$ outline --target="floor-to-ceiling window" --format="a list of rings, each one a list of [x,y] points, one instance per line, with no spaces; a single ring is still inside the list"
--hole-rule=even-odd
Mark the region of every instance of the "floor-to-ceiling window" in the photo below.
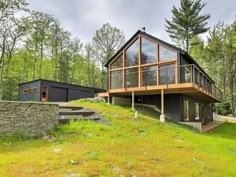
[[[200,120],[200,110],[199,103],[195,102],[194,105],[194,117],[196,121]]]
[[[113,89],[128,88],[148,86],[155,86],[165,84],[172,84],[176,83],[176,72],[177,52],[176,52],[153,40],[142,36],[138,37],[126,47],[123,50],[119,56],[115,59],[113,63],[111,63],[109,68],[110,80],[110,88]]]
[[[165,84],[174,84],[175,82],[175,65],[173,64],[167,64],[163,65],[160,65],[159,70],[159,83],[160,85]]]
[[[184,112],[183,110],[184,114],[184,121],[189,121],[190,119],[190,101],[189,100],[185,98],[184,101]]]
[[[122,54],[118,56],[115,60],[110,66],[110,88],[113,89],[119,89],[123,87],[123,68],[122,70],[123,64],[123,59]]]

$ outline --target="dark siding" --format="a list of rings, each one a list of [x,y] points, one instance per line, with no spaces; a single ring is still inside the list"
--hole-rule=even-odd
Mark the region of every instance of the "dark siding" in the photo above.
[[[63,88],[59,87],[49,86],[48,89],[48,101],[51,102],[67,102],[68,100],[68,90],[67,88]]]
[[[71,100],[75,100],[83,98],[90,98],[94,97],[94,91],[92,90],[82,90],[82,89],[80,90],[76,89],[78,90],[74,89],[69,89],[69,98],[67,99]]]
[[[24,101],[41,101],[41,97],[42,93],[41,93],[44,87],[48,88],[48,101],[51,102],[62,102],[74,100],[82,98],[93,98],[97,92],[106,91],[101,89],[88,87],[84,87],[82,86],[69,84],[51,81],[45,80],[37,80],[22,84],[19,84],[19,100]],[[36,88],[36,93],[32,94],[24,94],[23,91],[26,88]]]
[[[19,84],[18,93],[19,91],[18,96],[20,101],[40,101],[40,81],[38,81],[34,82],[20,85]],[[30,89],[32,88],[36,88],[36,92],[34,93],[23,93],[23,90],[26,89]]]
[[[93,98],[95,94],[95,89],[91,88],[88,88],[80,86],[72,85],[64,83],[60,83],[47,81],[42,81],[42,83],[41,87],[48,87],[48,101],[64,101],[62,102],[67,101],[75,100],[83,98]]]
[[[165,108],[164,112],[166,116],[175,121],[180,121],[181,119],[181,115],[182,101],[182,95],[180,94],[167,94],[165,95],[164,96],[164,104]],[[161,96],[159,95],[145,95],[147,96],[143,96],[142,104],[151,104],[157,106],[157,108],[161,109]]]

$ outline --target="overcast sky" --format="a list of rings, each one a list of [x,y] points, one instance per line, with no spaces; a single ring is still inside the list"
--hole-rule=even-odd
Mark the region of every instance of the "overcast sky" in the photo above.
[[[28,0],[30,9],[33,10],[43,11],[52,15],[59,20],[64,28],[69,31],[75,36],[81,39],[85,42],[89,42],[92,38],[96,30],[101,27],[104,23],[108,22],[113,26],[117,27],[123,31],[127,40],[139,29],[145,26],[147,32],[170,43],[170,39],[164,28],[165,18],[170,19],[171,17],[171,10],[174,5],[179,6],[179,0]],[[234,21],[236,13],[236,0],[203,0],[203,2],[208,2],[202,13],[210,13],[211,15],[209,22],[210,27],[214,26],[219,20],[229,24]]]

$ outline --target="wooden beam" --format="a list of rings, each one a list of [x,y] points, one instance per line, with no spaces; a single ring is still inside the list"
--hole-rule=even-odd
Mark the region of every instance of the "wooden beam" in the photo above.
[[[108,98],[107,96],[108,100],[107,98],[107,104],[110,104],[110,95],[108,91]]]
[[[141,43],[141,36],[139,36],[139,50],[138,65],[138,87],[141,87],[141,69],[140,64],[141,66],[141,56],[142,52]]]
[[[123,52],[122,56],[123,54],[122,61],[123,61],[122,66],[123,66],[122,71],[122,78],[123,76],[122,81],[122,88],[125,88],[125,68],[124,70],[126,61],[125,55],[125,51],[123,51]]]

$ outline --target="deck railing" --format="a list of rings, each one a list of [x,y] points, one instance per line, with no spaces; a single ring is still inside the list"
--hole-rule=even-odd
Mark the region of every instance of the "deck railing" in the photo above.
[[[208,76],[203,72],[197,66],[193,64],[189,65],[186,65],[180,66],[178,71],[179,75],[179,82],[182,83],[191,83],[196,84],[199,88],[200,89],[206,92],[218,100],[223,100],[223,94],[220,90]]]
[[[113,70],[110,74],[110,89],[128,88],[141,86],[142,87],[161,85],[165,85],[183,83],[192,83],[196,85],[200,89],[218,100],[222,100],[223,99],[223,95],[221,91],[217,88],[212,80],[194,64],[189,64],[191,65],[183,65],[176,67],[168,67],[156,69],[155,67],[149,67],[141,68],[141,70],[140,79],[141,83],[139,83],[139,76],[138,71],[127,72],[122,70],[118,72],[113,72]],[[122,79],[125,79],[124,85],[122,85],[123,81]]]

